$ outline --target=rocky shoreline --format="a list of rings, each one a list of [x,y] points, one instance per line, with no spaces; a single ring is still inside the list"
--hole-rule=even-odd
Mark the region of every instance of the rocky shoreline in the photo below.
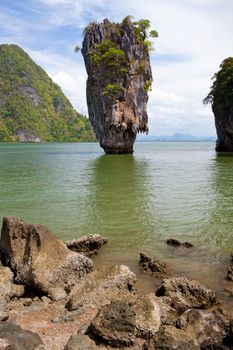
[[[198,282],[184,277],[171,277],[167,275],[167,268],[165,264],[144,253],[140,254],[139,267],[151,278],[160,280],[160,286],[152,293],[139,293],[135,288],[136,276],[126,265],[95,267],[91,258],[108,240],[99,235],[84,236],[76,240],[62,242],[52,232],[42,225],[30,225],[19,219],[8,217],[3,219],[0,243],[1,264],[0,271],[0,350],[104,350],[111,349],[152,350],[185,349],[220,350],[233,349],[233,310],[228,310],[219,302],[215,292]],[[225,275],[229,282],[233,285],[233,258]],[[176,246],[183,246],[192,249],[192,245],[187,242],[183,243],[171,238],[167,243]]]

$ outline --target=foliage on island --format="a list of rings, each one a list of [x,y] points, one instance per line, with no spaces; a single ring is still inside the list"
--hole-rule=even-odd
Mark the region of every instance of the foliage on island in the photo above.
[[[216,73],[212,79],[214,79],[213,84],[207,97],[203,100],[204,104],[212,103],[216,105],[223,110],[228,111],[232,108],[233,104],[233,57],[228,57],[222,62],[220,66],[220,70]]]
[[[84,116],[75,111],[68,99],[64,95],[60,87],[51,80],[43,69],[36,64],[21,48],[15,45],[0,45],[0,141],[19,141],[17,134],[17,130],[24,130],[25,132],[36,136],[43,141],[74,141],[93,141],[95,138],[89,120]]]
[[[139,75],[143,75],[145,72],[144,62],[137,63],[130,61],[121,45],[125,31],[130,31],[134,34],[132,38],[135,44],[142,46],[142,51],[144,50],[148,55],[153,49],[153,42],[147,39],[150,37],[153,38],[158,38],[158,32],[155,30],[150,30],[151,25],[149,19],[142,19],[138,21],[133,21],[133,16],[126,16],[121,23],[111,23],[109,20],[106,25],[106,29],[109,35],[103,41],[96,45],[89,53],[90,59],[93,67],[95,67],[95,71],[101,76],[103,81],[107,81],[107,85],[103,86],[102,95],[112,95],[117,94],[122,91],[123,88],[121,82],[125,75],[130,73],[129,72],[130,67],[135,63],[135,72],[132,74]],[[144,88],[147,93],[151,88],[152,80],[149,78],[145,80]],[[97,24],[94,22],[90,22],[83,32],[83,36]],[[79,52],[79,47],[78,44],[75,48],[75,52]]]

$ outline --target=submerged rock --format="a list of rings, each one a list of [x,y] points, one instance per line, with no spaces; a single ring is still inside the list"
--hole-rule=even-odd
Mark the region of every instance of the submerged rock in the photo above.
[[[0,322],[0,345],[2,339],[7,345],[8,343],[8,348],[1,347],[0,349],[13,350],[45,350],[42,341],[38,335],[37,334],[30,331],[24,330],[18,325],[8,322]]]
[[[88,255],[92,255],[93,254],[105,244],[108,242],[108,239],[103,237],[99,234],[93,234],[89,235],[83,236],[77,239],[69,240],[64,241],[64,242],[68,249],[69,249],[76,252],[82,252]]]
[[[182,242],[178,240],[173,238],[169,238],[169,240],[168,238],[166,242],[168,245],[175,246],[182,246],[188,248],[192,248],[193,246],[193,244],[189,242]]]
[[[72,252],[49,230],[45,226],[26,224],[23,220],[11,217],[4,217],[3,222],[0,244],[1,258],[3,264],[11,268],[14,273],[14,278],[17,283],[22,283],[28,286],[33,287],[42,292],[47,294],[51,287],[60,287],[68,289],[75,284],[80,277],[91,271],[93,267],[92,261],[83,255]]]
[[[146,108],[148,97],[148,91],[150,88],[152,80],[152,75],[149,57],[149,52],[146,39],[146,27],[136,22],[132,22],[128,16],[122,23],[111,23],[107,18],[101,23],[92,23],[85,29],[82,51],[88,76],[86,92],[89,117],[100,145],[104,149],[106,153],[132,153],[135,139],[138,132],[148,132],[148,118]]]
[[[140,256],[139,265],[142,271],[150,273],[154,275],[155,277],[160,278],[164,277],[167,273],[166,268],[166,264],[162,263],[157,259],[153,257],[154,258],[149,257],[146,253],[140,253]]]
[[[191,280],[186,279],[188,278],[182,277],[164,279],[162,283],[156,292],[156,296],[166,296],[177,301],[181,303],[185,306],[193,308],[201,308],[199,309],[207,308],[213,305],[216,301],[216,296],[214,292],[203,285],[197,281]]]

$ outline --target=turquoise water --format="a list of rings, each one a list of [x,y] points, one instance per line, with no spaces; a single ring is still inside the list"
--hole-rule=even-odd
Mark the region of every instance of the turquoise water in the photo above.
[[[84,234],[101,233],[109,238],[109,244],[104,247],[96,259],[96,263],[126,263],[137,273],[138,252],[145,251],[168,263],[169,269],[173,275],[183,275],[200,280],[222,292],[225,282],[225,272],[230,253],[233,252],[233,156],[217,156],[214,150],[214,143],[184,143],[136,143],[134,155],[104,155],[98,144],[0,144],[0,218],[10,215],[20,217],[31,223],[41,223],[48,226],[62,239],[74,238]],[[187,240],[196,245],[194,249],[175,249],[166,245],[165,241],[169,236],[182,240]]]

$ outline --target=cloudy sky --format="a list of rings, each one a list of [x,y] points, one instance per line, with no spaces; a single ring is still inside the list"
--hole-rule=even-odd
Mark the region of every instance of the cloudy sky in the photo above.
[[[116,22],[120,21],[127,15],[133,15],[135,20],[147,17],[151,22],[152,28],[158,30],[159,38],[155,40],[155,50],[151,55],[151,59],[154,81],[148,105],[150,134],[157,135],[168,135],[178,132],[206,136],[215,135],[214,120],[210,107],[203,106],[202,101],[207,94],[211,85],[211,78],[218,69],[223,59],[233,55],[232,49],[233,17],[233,0],[145,0],[138,2],[134,0],[0,0],[0,43],[15,43],[22,47],[38,64],[42,66],[55,82],[59,84],[76,109],[85,114],[87,113],[85,93],[86,74],[82,56],[74,53],[74,46],[82,43],[82,30],[91,21],[102,21],[105,17]]]

